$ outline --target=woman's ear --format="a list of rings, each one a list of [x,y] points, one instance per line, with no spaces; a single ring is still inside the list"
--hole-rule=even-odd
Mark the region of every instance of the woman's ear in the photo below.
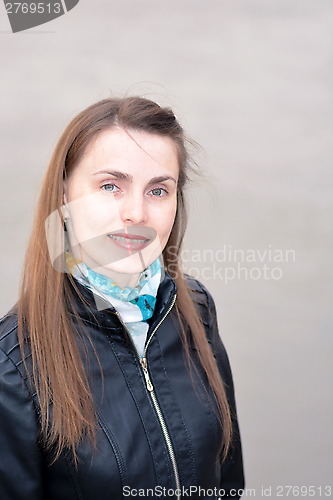
[[[62,213],[65,221],[69,219],[70,218],[70,214],[68,206],[67,195],[67,186],[65,181],[64,183],[64,189],[63,200],[63,204],[61,208]]]

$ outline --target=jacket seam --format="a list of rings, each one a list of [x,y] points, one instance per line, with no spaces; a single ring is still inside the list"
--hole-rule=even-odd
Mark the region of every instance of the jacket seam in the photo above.
[[[127,377],[119,360],[118,355],[113,347],[113,340],[107,337],[111,348],[117,361],[119,367],[122,373],[127,386],[132,397],[136,408],[140,417],[149,446],[154,465],[154,469],[157,482],[157,484],[160,484],[160,477],[155,465],[155,456],[149,435],[147,431],[145,422],[138,404],[132,390]],[[133,363],[137,370],[140,376],[140,379],[146,391],[147,392],[145,385],[142,379],[142,376],[133,358],[133,352],[128,351],[131,355]],[[147,399],[150,396],[147,394]],[[149,401],[149,402],[151,406],[151,402]]]
[[[7,332],[5,328],[1,333],[2,333],[2,336],[0,337],[0,341],[4,339],[9,335],[15,330],[16,330],[18,326],[18,322],[16,321],[15,320],[15,325],[10,328]],[[1,319],[3,320],[7,318],[7,316],[6,316]]]
[[[211,309],[212,303],[211,299],[207,292],[204,288],[202,284],[199,282],[197,282],[200,288],[200,292],[204,294],[206,298],[206,304],[204,304],[205,308],[206,308],[208,313],[207,316],[208,322],[207,326],[208,326],[210,333],[212,330],[212,313]],[[208,339],[209,339],[208,335],[207,338]]]
[[[77,475],[73,467],[68,458],[67,453],[64,453],[64,457],[67,469],[69,474],[72,481],[73,486],[77,496],[78,500],[83,500],[82,490],[81,490],[77,476]]]
[[[0,347],[1,352],[2,352],[11,363],[14,366],[15,370],[19,376],[24,385],[27,392],[29,396],[34,407],[35,407],[33,399],[32,394],[26,382],[27,378],[25,379],[18,368],[17,365],[11,357]],[[36,412],[36,407],[35,410]]]
[[[121,480],[122,490],[127,483],[127,473],[124,460],[121,453],[119,446],[113,435],[113,434],[100,414],[96,411],[97,418],[103,431],[106,435],[109,442],[113,450],[118,466]]]
[[[99,324],[101,323],[91,321],[85,318],[80,317],[80,321],[81,321],[84,323],[86,323],[93,326],[98,327],[104,330],[111,330],[118,331],[120,330],[119,327],[111,327],[104,325]],[[75,315],[71,313],[70,314],[73,318],[77,319]]]

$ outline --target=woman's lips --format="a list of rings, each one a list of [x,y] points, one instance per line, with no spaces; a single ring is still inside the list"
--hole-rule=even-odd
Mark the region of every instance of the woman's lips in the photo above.
[[[128,234],[118,233],[116,234],[108,234],[109,237],[117,247],[133,251],[142,249],[147,245],[150,240],[140,235]]]

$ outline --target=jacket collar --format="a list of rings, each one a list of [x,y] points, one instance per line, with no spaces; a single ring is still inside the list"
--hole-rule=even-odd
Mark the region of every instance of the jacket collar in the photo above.
[[[69,294],[72,300],[67,300],[67,306],[70,314],[76,316],[78,315],[80,319],[102,326],[107,326],[108,328],[121,329],[122,326],[117,317],[115,308],[111,306],[109,302],[107,302],[100,298],[94,296],[92,292],[74,278],[70,279],[66,274],[66,286],[69,291]],[[176,284],[169,274],[165,272],[164,278],[159,286],[156,297],[156,302],[153,316],[148,321],[150,325],[155,325],[162,316],[167,310],[172,301],[177,289]],[[72,304],[74,302],[74,308]]]

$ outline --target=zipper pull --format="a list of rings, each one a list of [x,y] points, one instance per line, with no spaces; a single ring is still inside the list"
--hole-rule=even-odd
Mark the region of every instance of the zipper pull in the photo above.
[[[147,367],[147,362],[145,357],[141,358],[140,359],[140,363],[142,367],[144,375],[146,382],[147,388],[149,392],[152,392],[154,389],[150,379]]]

